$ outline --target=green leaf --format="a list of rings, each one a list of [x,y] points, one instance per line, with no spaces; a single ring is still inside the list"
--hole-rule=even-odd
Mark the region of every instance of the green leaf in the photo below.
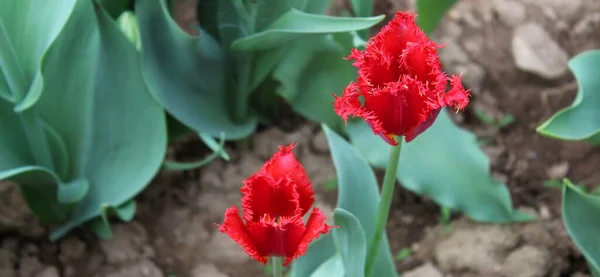
[[[141,44],[140,33],[138,25],[134,13],[129,11],[126,11],[121,14],[117,20],[118,25],[121,30],[129,40],[135,46],[137,50],[141,50]]]
[[[350,213],[340,208],[335,210],[334,217],[334,224],[340,227],[332,230],[332,234],[337,251],[341,258],[345,274],[346,277],[364,277],[365,266],[365,262],[367,251],[366,245],[367,245],[366,239],[361,225],[358,219]]]
[[[323,277],[340,276],[344,276],[344,269],[341,257],[339,255],[335,255],[330,258],[321,264],[309,277]],[[292,276],[296,277],[295,275]]]
[[[316,271],[319,266],[323,264],[325,260],[329,259],[334,256],[336,252],[335,247],[331,233],[322,236],[311,244],[306,253],[302,256],[292,263],[291,270],[291,277],[310,277],[312,273]]]
[[[347,84],[356,77],[356,70],[349,61],[342,59],[342,57],[348,55],[352,46],[352,35],[347,33],[315,37],[305,37],[294,42],[289,53],[295,54],[285,56],[273,73],[273,77],[282,84],[277,93],[287,100],[295,111],[313,121],[324,123],[336,130],[341,130],[343,126],[343,121],[334,111],[331,104],[334,100],[332,94],[340,95]]]
[[[256,10],[255,19],[255,25],[254,27],[256,31],[262,31],[284,14],[289,11],[292,7],[291,0],[258,0],[253,8]]]
[[[75,207],[69,220],[51,235],[52,240],[58,239],[76,226],[99,216],[104,216],[106,207],[119,207],[129,201],[147,185],[159,169],[166,151],[166,125],[164,112],[149,92],[143,79],[139,54],[110,17],[91,1],[78,1],[72,16],[48,52],[44,64],[44,92],[35,107],[47,121],[64,139],[71,157],[72,164],[67,182],[84,178],[89,184],[89,191]]]
[[[88,181],[84,179],[78,179],[68,183],[63,183],[59,184],[57,195],[57,198],[60,204],[75,204],[84,199],[89,191],[90,185]]]
[[[142,57],[144,77],[151,91],[158,100],[173,116],[186,125],[198,132],[218,137],[223,131],[228,139],[237,139],[245,137],[253,131],[256,125],[256,119],[248,118],[246,122],[235,123],[228,114],[229,104],[233,99],[227,99],[225,68],[225,58],[219,45],[209,34],[201,30],[199,37],[192,37],[184,33],[170,17],[164,0],[147,0],[145,1],[136,1],[136,12],[142,36]]]
[[[54,223],[64,220],[67,215],[67,210],[59,204],[56,197],[57,191],[57,185],[60,181],[54,173],[44,168],[36,166],[24,166],[8,170],[0,171],[0,180],[5,181],[10,181],[14,182],[20,186],[23,196],[29,207],[42,223]]]
[[[546,136],[564,140],[587,140],[591,142],[600,142],[600,101],[600,68],[600,50],[593,50],[579,54],[570,60],[568,66],[575,76],[579,86],[577,96],[571,106],[560,111],[547,121],[537,128],[537,131]]]
[[[219,148],[214,149],[212,154],[205,158],[199,161],[193,162],[182,162],[164,161],[163,167],[168,170],[180,171],[183,170],[190,170],[198,168],[208,164],[220,156],[223,151],[225,140],[224,134],[223,136],[222,134],[220,142],[216,147]]]
[[[502,223],[534,220],[533,216],[514,210],[512,206],[509,192],[505,185],[498,182],[490,176],[489,167],[489,160],[479,147],[473,134],[458,127],[453,123],[447,112],[443,111],[439,115],[436,121],[429,129],[412,141],[403,146],[398,172],[398,179],[404,187],[418,194],[428,196],[441,206],[463,212],[476,221]],[[369,126],[363,120],[348,124],[348,133],[353,143],[373,165],[379,168],[385,168],[390,147],[378,136],[374,135]]]
[[[267,28],[263,31],[234,41],[232,45],[233,49],[241,51],[248,51],[263,50],[282,45],[288,42],[303,36],[319,34],[325,34],[354,31],[372,27],[384,19],[383,15],[374,17],[362,18],[347,18],[313,14],[309,14],[295,9],[291,9],[274,22]]]
[[[118,218],[126,222],[130,221],[134,218],[136,209],[136,202],[133,200],[131,200],[118,207],[113,211]]]
[[[372,169],[355,148],[324,124],[323,129],[328,139],[330,149],[338,180],[338,197],[337,206],[347,211],[353,215],[359,220],[364,232],[366,238],[371,238],[374,233],[375,221],[377,213],[379,201],[379,192],[376,178]],[[372,276],[396,276],[397,274],[395,270],[386,234],[384,234],[372,274]]]
[[[0,25],[4,25],[8,34],[9,38],[8,44],[11,44],[15,52],[18,69],[14,67],[2,69],[4,74],[10,76],[17,74],[25,76],[23,81],[26,86],[21,88],[23,91],[13,91],[13,95],[24,95],[33,81],[35,76],[40,73],[41,62],[45,53],[48,48],[58,35],[73,10],[76,0],[70,0],[53,1],[39,0],[30,0],[26,1],[12,0],[4,0],[0,2]],[[35,21],[35,25],[30,23]],[[6,48],[0,51],[6,51]]]
[[[202,141],[214,152],[218,153],[221,158],[229,162],[230,158],[230,157],[224,147],[225,137],[223,133],[221,136],[221,141],[220,143],[216,141],[213,137],[200,133],[199,136]]]
[[[434,30],[445,15],[448,10],[455,4],[457,0],[417,0],[416,4],[417,8],[418,17],[417,18],[417,24],[422,28],[424,32],[429,34]]]
[[[572,239],[585,257],[592,271],[600,269],[600,240],[597,239],[600,237],[600,197],[588,194],[574,186],[569,180],[565,180],[562,199],[562,210],[563,220],[567,231]]]

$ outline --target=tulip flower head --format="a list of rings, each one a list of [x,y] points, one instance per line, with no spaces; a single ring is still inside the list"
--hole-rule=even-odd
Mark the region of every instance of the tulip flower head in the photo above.
[[[291,261],[305,253],[311,241],[328,232],[335,226],[330,226],[325,223],[326,217],[323,212],[316,208],[313,209],[307,222],[303,222],[303,217],[310,209],[314,201],[314,192],[310,181],[304,169],[295,157],[292,151],[295,145],[281,146],[278,152],[255,174],[243,181],[244,185],[241,189],[242,195],[243,219],[235,206],[226,209],[223,225],[219,225],[221,232],[226,234],[243,247],[244,251],[255,260],[266,264],[270,256],[285,257],[284,267],[288,265]]]
[[[395,18],[391,21],[375,36],[368,41],[365,50],[361,51],[354,48],[348,58],[354,60],[353,66],[358,67],[358,76],[355,82],[351,82],[345,89],[342,96],[335,96],[334,111],[345,120],[351,115],[363,118],[379,136],[392,145],[397,145],[396,136],[403,136],[408,143],[432,125],[441,109],[446,106],[451,106],[458,110],[463,109],[469,102],[469,94],[462,85],[460,76],[449,77],[442,72],[437,50],[440,46],[428,39],[426,35],[415,23],[415,15],[409,12],[397,12]],[[445,91],[449,82],[451,89]]]

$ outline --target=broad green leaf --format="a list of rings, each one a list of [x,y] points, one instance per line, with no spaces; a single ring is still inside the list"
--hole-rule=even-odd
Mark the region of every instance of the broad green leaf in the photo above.
[[[126,38],[109,15],[91,1],[78,1],[72,16],[48,52],[44,64],[45,87],[42,96],[35,107],[65,140],[73,163],[69,180],[85,179],[89,184],[89,190],[85,196],[75,207],[69,220],[51,235],[51,239],[58,239],[75,227],[104,214],[107,207],[120,207],[140,192],[150,181],[159,169],[166,151],[166,125],[164,112],[149,92],[142,75],[140,57],[134,46]]]
[[[0,67],[0,100],[2,100],[6,101],[10,103],[14,103],[16,100],[9,89],[8,85],[4,76],[1,66]]]
[[[592,271],[598,271],[600,268],[600,238],[600,197],[588,194],[583,190],[579,189],[568,180],[566,180],[563,188],[562,207],[562,213],[565,226],[570,236],[587,260]]]
[[[533,220],[533,216],[514,210],[512,206],[509,192],[505,185],[495,180],[490,176],[489,167],[489,160],[479,147],[473,134],[458,127],[453,123],[447,112],[443,111],[439,115],[435,123],[429,129],[412,141],[403,145],[398,172],[398,179],[404,187],[418,194],[428,196],[441,206],[464,212],[471,218],[478,221],[501,223],[526,221]],[[370,128],[363,120],[348,124],[348,133],[353,143],[374,166],[383,169],[386,165],[390,146],[378,136],[374,135]]]
[[[59,184],[58,188],[57,197],[59,203],[67,205],[68,204],[75,204],[85,198],[90,189],[90,185],[88,181],[84,179],[78,179],[68,183],[63,183]]]
[[[319,34],[324,34],[354,31],[372,27],[379,22],[384,19],[383,15],[374,17],[360,18],[352,18],[336,17],[306,13],[295,9],[291,9],[270,25],[264,30],[258,33],[234,41],[232,45],[233,49],[241,51],[251,51],[268,49],[282,45],[288,42],[303,36]]]
[[[418,25],[422,28],[424,32],[429,34],[436,28],[439,23],[443,18],[448,10],[452,7],[457,0],[417,0],[416,4],[418,16],[416,20]]]
[[[346,277],[364,277],[365,266],[365,262],[367,251],[366,247],[367,243],[362,227],[358,219],[350,213],[340,208],[335,210],[334,217],[334,224],[340,228],[333,229],[332,232],[337,251],[341,259]]]
[[[65,220],[67,215],[67,210],[59,204],[56,197],[57,191],[57,185],[60,181],[54,173],[44,168],[36,166],[24,166],[8,170],[0,171],[0,181],[12,181],[19,185],[24,198],[30,208],[42,223],[53,223]]]
[[[144,77],[151,91],[158,100],[175,118],[196,131],[218,137],[223,131],[228,139],[238,139],[247,136],[254,130],[256,123],[255,118],[247,118],[246,122],[235,123],[229,115],[229,105],[235,99],[227,99],[227,84],[225,66],[225,58],[219,44],[207,33],[200,29],[201,34],[197,37],[192,37],[184,33],[177,25],[170,16],[164,0],[136,1],[136,14],[142,36],[142,57]]]
[[[309,277],[323,277],[340,276],[344,276],[344,269],[342,259],[339,255],[335,255],[330,258],[321,264]]]
[[[12,89],[17,89],[22,91],[12,91],[13,95],[25,95],[34,79],[36,75],[40,74],[40,64],[47,49],[58,35],[71,13],[75,4],[76,0],[58,0],[54,1],[38,0],[4,0],[0,2],[0,26],[3,25],[7,32],[9,38],[6,42],[12,46],[17,63],[18,68],[3,68],[3,74],[10,76],[22,75],[19,77],[22,87]],[[5,49],[0,49],[5,54],[11,54]],[[1,59],[0,64],[7,61],[7,59]],[[11,81],[8,77],[9,85]]]
[[[36,164],[34,158],[27,143],[27,139],[21,124],[21,120],[18,114],[14,113],[12,105],[6,101],[0,100],[0,133],[2,134],[0,137],[0,161],[0,172],[24,166],[32,165]]]
[[[537,131],[544,135],[564,140],[586,140],[600,143],[600,78],[600,50],[592,50],[580,54],[571,59],[568,65],[575,76],[579,86],[577,96],[571,106],[560,111],[547,121],[538,127]]]
[[[350,81],[356,77],[356,69],[351,65],[351,61],[345,60],[341,57],[349,55],[352,44],[352,35],[347,33],[315,37],[307,37],[294,41],[289,52],[295,55],[287,55],[279,64],[272,76],[282,84],[277,93],[287,100],[295,111],[313,121],[324,123],[336,130],[343,129],[343,122],[340,117],[336,115],[331,104],[334,100],[333,94],[341,95],[344,88]]]
[[[302,256],[292,263],[291,270],[291,277],[310,277],[313,272],[328,259],[334,256],[336,252],[335,247],[331,233],[322,236],[311,244],[306,253]]]
[[[70,161],[69,153],[68,152],[68,148],[64,139],[59,133],[59,132],[47,123],[42,121],[42,125],[48,141],[48,146],[50,147],[53,158],[53,165],[55,165],[55,174],[61,179],[67,179],[69,175]]]
[[[263,31],[265,29],[272,23],[292,8],[292,4],[293,0],[257,0],[254,9],[256,10],[255,19],[255,27],[254,25],[255,32]]]
[[[324,124],[323,129],[327,137],[338,180],[338,196],[337,207],[346,210],[358,219],[364,231],[365,237],[370,239],[373,235],[378,207],[380,197],[376,178],[372,169],[367,162],[354,147]],[[395,269],[386,234],[384,234],[372,274],[372,276],[397,276]]]

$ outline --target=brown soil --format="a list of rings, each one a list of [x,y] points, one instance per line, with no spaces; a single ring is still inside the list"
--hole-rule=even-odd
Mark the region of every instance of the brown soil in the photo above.
[[[406,276],[434,276],[438,273],[425,273],[423,265],[446,276],[587,276],[585,262],[569,240],[560,219],[560,191],[543,186],[546,180],[567,177],[574,181],[591,185],[600,184],[600,150],[583,143],[552,140],[536,133],[535,128],[559,109],[569,105],[575,96],[577,85],[569,72],[553,80],[547,80],[517,68],[511,48],[515,26],[529,21],[539,23],[571,58],[581,51],[600,47],[600,2],[593,0],[513,0],[525,8],[525,16],[512,25],[495,8],[492,0],[464,0],[453,8],[434,37],[441,42],[451,42],[460,49],[440,53],[446,68],[450,72],[472,69],[463,73],[473,93],[472,102],[464,113],[456,118],[458,123],[486,140],[482,147],[490,157],[494,176],[506,183],[510,190],[515,206],[536,213],[541,220],[530,224],[498,226],[472,223],[460,215],[455,215],[450,233],[439,225],[439,207],[429,200],[400,189],[395,197],[388,227],[389,236],[394,254],[404,248],[413,249],[413,255],[397,262],[398,271],[404,272],[419,268]],[[267,276],[262,266],[252,261],[227,237],[217,232],[214,224],[221,221],[224,210],[231,205],[239,205],[239,188],[242,180],[252,174],[281,144],[297,142],[296,153],[305,166],[319,193],[316,203],[328,212],[335,206],[333,192],[325,191],[323,184],[335,177],[323,134],[315,124],[294,119],[260,131],[253,136],[248,150],[227,149],[233,158],[230,162],[217,161],[199,170],[187,172],[161,172],[138,199],[138,212],[133,223],[115,223],[113,240],[99,241],[87,232],[78,231],[55,244],[47,242],[47,229],[39,225],[28,211],[14,186],[0,186],[0,276],[48,277],[61,276],[147,276],[234,277]],[[196,138],[188,138],[171,148],[170,158],[183,159],[200,156],[207,151]],[[182,27],[196,20],[192,11],[195,0],[177,0],[174,9]],[[376,12],[392,15],[395,10],[412,8],[410,1],[377,0]],[[476,116],[479,111],[498,119],[505,115],[514,115],[515,122],[499,129],[484,123]],[[466,59],[456,61],[459,50],[466,54]]]

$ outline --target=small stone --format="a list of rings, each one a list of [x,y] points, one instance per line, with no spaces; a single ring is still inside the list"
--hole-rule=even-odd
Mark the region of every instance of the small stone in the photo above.
[[[205,250],[201,251],[205,254],[205,257],[210,261],[218,262],[226,260],[230,263],[235,264],[240,264],[246,262],[249,258],[247,254],[242,250],[242,247],[235,242],[229,237],[225,234],[217,232],[214,232],[212,236],[210,241],[204,245]]]
[[[32,276],[37,272],[41,271],[44,267],[36,256],[27,256],[25,257],[21,257],[18,271],[20,277],[28,277]]]
[[[468,36],[464,37],[461,41],[463,45],[465,50],[469,52],[472,56],[478,57],[482,55],[484,43],[485,43],[484,37],[478,34],[471,34]]]
[[[314,136],[312,140],[312,145],[315,151],[319,153],[328,153],[329,151],[329,145],[326,137],[324,132],[320,129]]]
[[[462,28],[459,24],[454,21],[450,20],[449,20],[443,24],[443,31],[444,35],[448,36],[455,39],[461,36],[463,32]]]
[[[43,235],[44,229],[28,207],[27,204],[22,196],[19,188],[15,183],[2,181],[4,182],[0,182],[0,232],[12,232],[16,231],[20,234],[32,237],[39,237]]]
[[[405,277],[443,277],[442,273],[434,266],[430,263],[429,262],[427,263],[407,272],[406,272],[402,275]]]
[[[547,175],[549,179],[558,180],[563,179],[567,174],[569,170],[569,163],[566,161],[559,163],[551,166],[551,167],[547,169]]]
[[[114,235],[112,239],[102,240],[100,242],[100,247],[105,254],[108,262],[114,264],[129,262],[137,260],[140,258],[140,253],[144,244],[146,244],[148,239],[147,232],[141,224],[135,221],[130,223],[116,225],[114,229]]]
[[[544,277],[548,273],[549,265],[551,262],[551,255],[547,250],[527,245],[522,247],[521,247],[511,253],[507,258],[502,267],[502,272],[505,277]]]
[[[566,53],[550,36],[543,27],[536,23],[530,22],[518,26],[515,31],[512,40],[512,49],[513,57],[519,69],[536,74],[541,77],[551,80],[561,77],[567,70],[568,57]]]
[[[59,259],[63,262],[67,261],[67,260],[80,258],[85,252],[86,247],[85,243],[73,236],[69,236],[59,244],[60,251],[60,255]]]
[[[14,267],[14,263],[15,265],[16,258],[14,253],[6,249],[2,248],[0,248],[0,276],[7,277],[15,277],[16,273]]]
[[[212,264],[199,264],[192,270],[191,277],[228,277],[227,275],[221,272]]]
[[[459,43],[455,41],[450,41],[447,45],[439,50],[439,54],[440,60],[444,65],[449,66],[456,64],[468,63],[470,60],[468,56],[465,52],[461,47]]]
[[[445,271],[451,271],[472,270],[476,272],[492,272],[500,269],[493,266],[502,264],[502,253],[516,246],[519,240],[519,235],[502,226],[492,225],[473,225],[463,229],[455,229],[450,237],[445,239],[435,246],[434,252],[434,256],[439,267]]]
[[[462,74],[462,81],[467,88],[475,89],[479,89],[485,77],[486,73],[483,67],[477,64],[473,63],[467,63],[469,64],[459,65],[455,66],[453,71],[457,74]]]
[[[526,17],[526,13],[525,6],[521,3],[517,1],[509,0],[496,0],[492,3],[494,4],[494,9],[497,13],[500,19],[506,24],[510,26],[516,26],[523,22]]]
[[[42,270],[33,276],[36,277],[58,277],[60,276],[58,271],[56,267],[50,266],[51,267],[46,267]]]
[[[598,29],[598,25],[600,25],[600,12],[584,15],[582,19],[576,23],[573,29],[573,34],[580,36],[590,35],[594,33],[594,31]]]
[[[105,275],[105,277],[134,277],[132,276],[139,277],[162,277],[163,275],[159,268],[152,262],[148,260],[143,260],[138,263],[132,264],[126,264],[121,268],[115,271]]]

